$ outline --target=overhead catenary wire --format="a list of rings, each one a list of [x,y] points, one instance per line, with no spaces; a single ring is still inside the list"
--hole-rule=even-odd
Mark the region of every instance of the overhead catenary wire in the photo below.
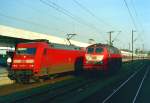
[[[134,10],[137,21],[140,27],[141,30],[142,28],[141,32],[139,32],[136,38],[135,39],[139,38],[140,36],[141,41],[143,41],[141,35],[142,34],[140,33],[144,33],[144,29],[143,25],[140,20],[139,17],[138,12],[137,11],[133,0],[131,0],[132,6],[133,6],[133,10]]]
[[[55,9],[57,11],[67,16],[77,22],[90,28],[94,30],[99,33],[101,33],[101,31],[92,24],[88,22],[77,16],[76,16],[67,10],[55,3],[49,0],[45,1],[47,0],[40,0],[40,2],[46,5],[51,8]]]
[[[32,6],[22,1],[17,1],[17,4],[19,2],[20,4],[23,4],[23,6],[27,7],[28,8],[32,9],[34,12],[39,13],[41,15],[41,13],[43,13],[41,10],[33,7]],[[60,33],[65,33],[66,32],[59,28],[60,29],[56,28],[57,31],[62,31]],[[54,18],[58,20],[58,18],[55,16],[53,18]],[[47,22],[49,22],[51,24],[51,22],[48,21],[47,19]],[[52,15],[49,14],[49,16],[51,16],[52,17]],[[60,19],[60,18],[59,18]],[[54,24],[53,24],[54,25]],[[54,26],[53,27],[54,27]]]
[[[117,26],[113,24],[113,25],[108,22],[107,22],[103,19],[97,16],[89,9],[79,2],[79,0],[73,0],[78,6],[88,13],[94,18],[101,23],[102,23],[107,26],[110,27],[115,30],[118,29],[115,27],[119,27]],[[123,28],[122,32],[124,30]],[[119,28],[121,27],[120,25]]]
[[[126,6],[130,17],[132,22],[135,29],[137,29],[137,26],[134,18],[131,11],[130,10],[128,4],[126,0],[123,0]]]
[[[117,26],[113,24],[113,25],[107,22],[96,15],[95,16],[94,12],[91,11],[93,10],[91,10],[87,7],[84,5],[83,6],[84,2],[83,4],[80,0],[73,0],[74,3],[79,6],[79,7],[90,15],[98,21],[98,22],[107,26],[111,28],[110,29],[116,30],[116,29],[120,28],[121,29],[122,28],[122,30],[120,31],[124,31],[125,29],[124,30],[121,26],[121,25],[117,28]],[[115,36],[115,39],[113,41],[116,39],[119,33]],[[126,32],[127,31],[125,31],[125,32]]]
[[[117,38],[121,32],[122,31],[118,31],[118,32],[112,41],[113,43],[116,39],[117,41]]]
[[[48,28],[46,29],[54,29],[47,26],[43,25],[42,25],[38,23],[31,21],[20,18],[7,15],[2,13],[2,11],[0,11],[0,16],[5,17],[9,19],[11,19],[21,22],[28,24],[29,24],[33,25],[37,27],[37,26],[40,27],[44,28],[44,29]],[[60,30],[56,29],[55,30],[59,31]],[[61,30],[61,32],[62,32],[62,31]]]
[[[135,30],[138,31],[139,30],[136,24],[135,20],[131,11],[126,0],[123,0],[126,6],[131,19]],[[134,42],[138,40],[139,38],[142,42],[141,33],[139,31],[138,34],[134,40],[133,39]],[[134,12],[136,12],[136,16],[138,16],[137,11]],[[133,3],[132,2],[132,4],[133,4]],[[135,6],[134,5],[134,7],[135,7]],[[135,10],[136,10],[136,9],[135,8]]]
[[[113,25],[110,24],[106,22],[102,19],[96,16],[93,12],[83,5],[78,1],[77,0],[73,0],[78,6],[88,13],[98,21],[101,23],[103,23],[103,24],[108,26],[114,28]]]
[[[82,19],[81,18],[74,15],[70,12],[57,4],[49,0],[47,0],[49,5],[49,7],[51,3],[52,4],[51,7],[60,12],[68,16],[72,19],[81,24],[89,27],[90,28],[94,29],[99,32],[102,32],[98,30],[100,29],[98,29],[92,24],[86,22]],[[41,0],[39,1],[43,1],[45,0]],[[50,4],[49,4],[49,3],[50,3]]]
[[[41,16],[41,12],[42,14],[43,12],[41,9],[35,8],[28,4],[22,1],[18,1],[25,6],[25,7],[30,8],[37,13],[39,13]],[[64,19],[61,19],[61,18],[51,14],[52,13],[46,12],[48,13],[44,16],[46,16],[50,17],[48,16],[52,17],[57,20],[62,21]],[[72,22],[66,21],[64,22],[70,23]]]
[[[140,20],[139,21],[139,16],[134,3],[133,0],[131,0],[131,1],[133,8],[133,9],[135,13],[135,15],[139,25],[141,26],[139,27],[143,30],[141,31],[144,31],[143,25],[142,24]]]

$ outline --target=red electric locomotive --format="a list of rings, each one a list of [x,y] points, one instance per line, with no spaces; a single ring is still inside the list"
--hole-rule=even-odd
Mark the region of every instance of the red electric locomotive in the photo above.
[[[98,71],[96,70],[100,71],[99,70],[103,71],[107,73],[112,73],[117,71],[117,69],[121,68],[122,62],[122,57],[120,51],[116,48],[112,46],[103,44],[94,44],[92,45],[91,45],[86,48],[86,52],[84,62],[84,69],[87,70]]]
[[[13,57],[13,60],[11,68],[11,73],[10,71],[9,76],[12,80],[16,80],[18,82],[29,82],[30,79],[38,80],[46,76],[48,76],[52,74],[54,74],[72,71],[79,70],[81,70],[83,66],[82,67],[83,62],[84,54],[85,56],[85,51],[82,50],[78,47],[71,45],[70,46],[58,44],[50,44],[46,42],[32,42],[28,43],[19,43],[16,48],[16,50]]]

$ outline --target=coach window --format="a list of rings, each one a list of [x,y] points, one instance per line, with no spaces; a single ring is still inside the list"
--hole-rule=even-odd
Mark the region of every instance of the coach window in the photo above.
[[[94,48],[88,48],[87,51],[87,53],[93,53],[94,52]]]
[[[103,48],[99,48],[101,47],[97,48],[96,48],[95,52],[98,53],[102,53],[103,52]]]

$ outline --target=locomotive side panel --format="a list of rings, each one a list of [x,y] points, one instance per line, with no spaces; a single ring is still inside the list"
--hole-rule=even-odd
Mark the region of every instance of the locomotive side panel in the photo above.
[[[55,49],[48,49],[46,55],[47,53],[48,62],[47,60],[48,64],[47,66],[48,70],[48,73],[51,74],[65,72],[69,71],[73,71],[74,67],[74,59],[72,51],[59,50]]]
[[[42,75],[49,75],[59,73],[67,72],[71,71],[75,71],[76,69],[77,67],[77,69],[82,67],[83,61],[83,57],[85,53],[84,51],[78,50],[66,50],[62,49],[50,48],[46,48],[43,53],[43,55],[41,61],[41,68],[40,70]]]

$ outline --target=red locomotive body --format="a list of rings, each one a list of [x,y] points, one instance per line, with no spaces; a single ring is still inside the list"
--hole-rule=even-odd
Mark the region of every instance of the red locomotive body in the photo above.
[[[106,72],[110,72],[108,71],[112,72],[115,71],[121,67],[122,61],[122,57],[120,51],[116,48],[115,47],[103,44],[95,44],[91,45],[86,48],[86,52],[84,62],[84,69],[87,70],[101,70]]]
[[[85,52],[78,47],[72,46],[63,45],[59,44],[51,44],[44,42],[32,42],[30,43],[21,43],[17,45],[16,50],[14,54],[11,70],[10,74],[9,75],[10,78],[20,82],[21,81],[28,81],[32,78],[33,79],[42,78],[43,76],[47,76],[53,74],[66,72],[73,71],[77,70],[82,69],[83,60],[85,53]]]

